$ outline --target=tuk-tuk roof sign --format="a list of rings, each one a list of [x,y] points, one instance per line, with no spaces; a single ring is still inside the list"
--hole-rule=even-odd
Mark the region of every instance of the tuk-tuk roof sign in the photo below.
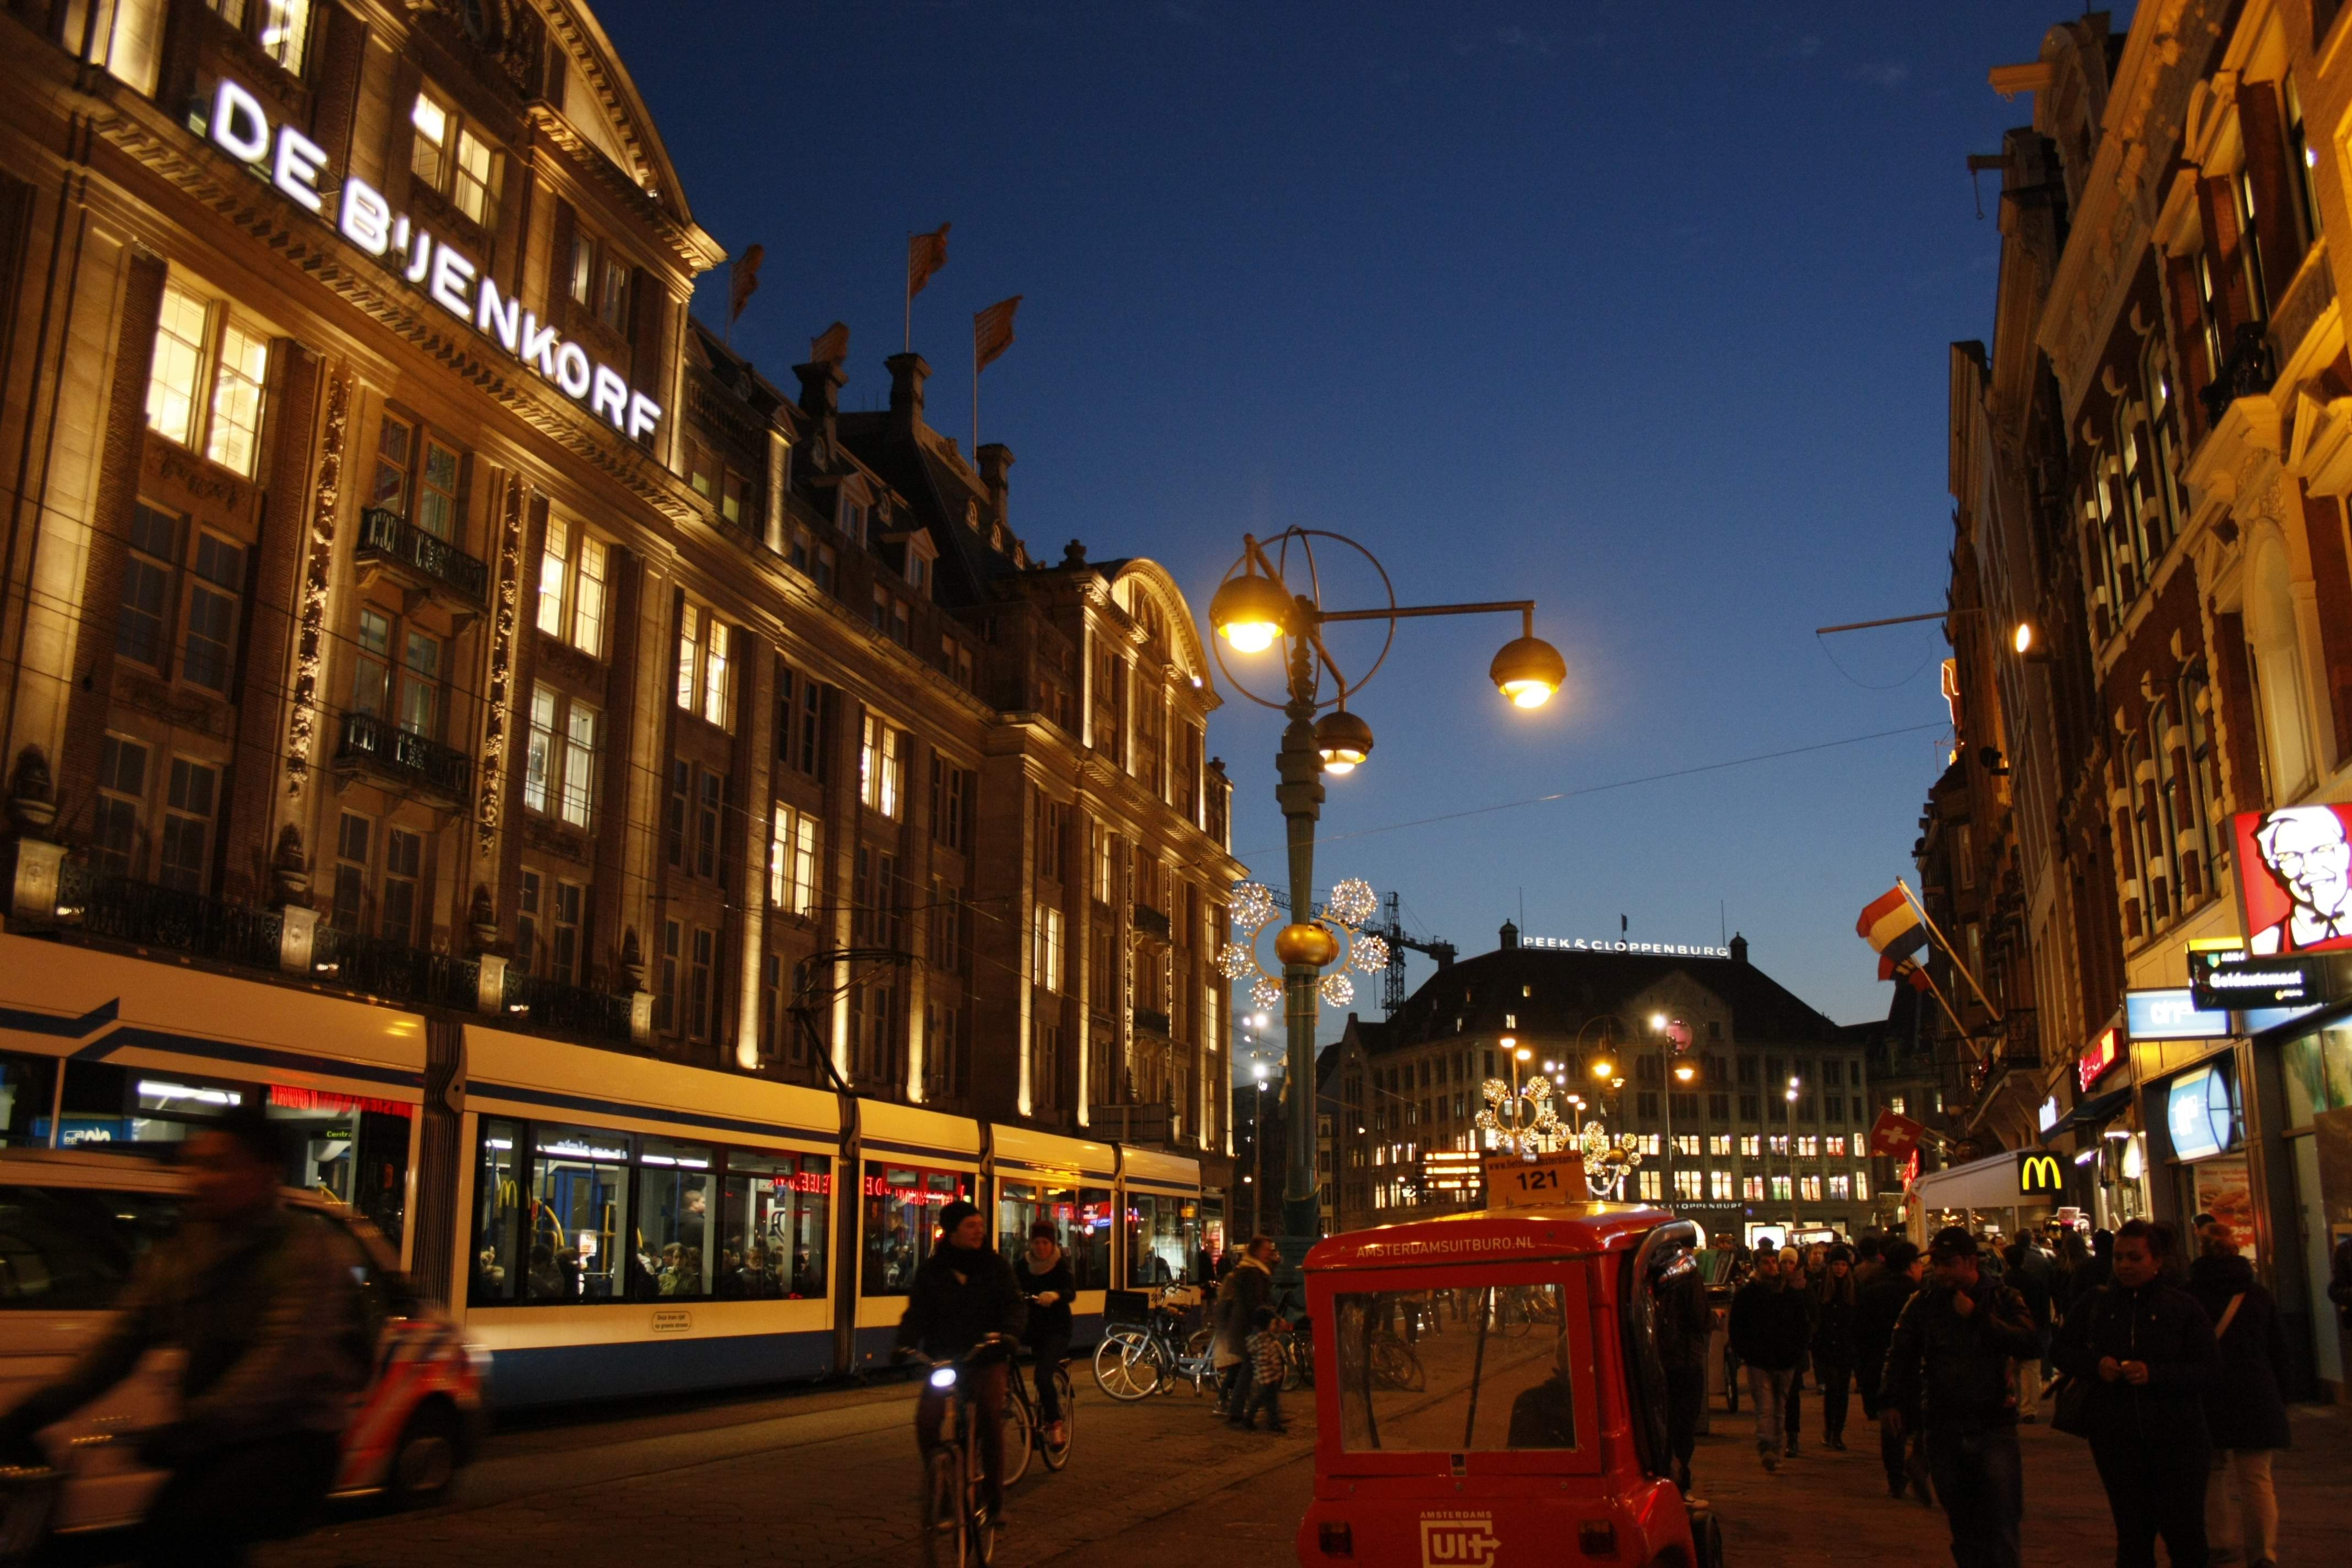
[[[1672,1217],[1647,1206],[1593,1202],[1538,1209],[1472,1211],[1348,1233],[1324,1239],[1310,1251],[1305,1266],[1311,1269],[1423,1266],[1452,1263],[1510,1263],[1601,1252],[1628,1243]]]

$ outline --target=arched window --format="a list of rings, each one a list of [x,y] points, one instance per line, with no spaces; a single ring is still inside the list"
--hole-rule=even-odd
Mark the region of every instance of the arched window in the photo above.
[[[2194,868],[2185,858],[2179,837],[2185,788],[2184,737],[2178,731],[2169,704],[2160,700],[2151,706],[2147,725],[2155,768],[2152,791],[2151,827],[2155,836],[2147,849],[2151,862],[2165,867],[2168,892],[2167,898],[2172,913],[2185,908],[2195,894]]]
[[[2168,358],[2162,332],[2150,332],[2143,351],[2141,365],[2142,391],[2152,444],[2153,488],[2165,514],[2163,535],[2167,542],[2182,528],[2188,509],[2179,470],[2178,412],[2175,408]]]
[[[2210,686],[2202,661],[2193,662],[2185,668],[2179,679],[2179,708],[2185,755],[2185,812],[2189,820],[2181,824],[2188,844],[2182,854],[2195,856],[2197,887],[2202,893],[2213,892],[2213,816],[2215,803],[2221,798],[2218,749],[2214,743]]]
[[[2149,729],[2142,727],[2130,736],[2126,759],[2129,773],[2126,783],[2137,859],[2141,868],[2145,913],[2150,930],[2169,918],[2171,881],[2164,839],[2164,823]]]
[[[2128,484],[2122,456],[2110,452],[2100,458],[2099,493],[2105,528],[2114,562],[2113,573],[2116,585],[2115,610],[2118,625],[2126,607],[2140,592],[2145,566],[2138,551],[2137,497]]]
[[[2094,609],[2099,638],[2104,641],[2120,625],[2123,603],[2112,535],[2108,526],[2104,487],[2095,481],[2083,505],[2084,533],[2092,556],[2085,568],[2093,586]]]
[[[2284,551],[2273,540],[2259,550],[2249,576],[2246,622],[2257,712],[2263,732],[2267,793],[2273,805],[2300,796],[2311,781],[2312,761],[2305,714],[2305,685],[2289,569]]]
[[[2138,760],[2146,755],[2145,736],[2136,733],[2126,736],[2123,752],[2111,760],[2110,813],[2114,822],[2113,842],[2122,879],[2126,936],[2136,941],[2150,931],[2147,896],[2149,876],[2143,856],[2144,835],[2141,831],[2133,779]]]

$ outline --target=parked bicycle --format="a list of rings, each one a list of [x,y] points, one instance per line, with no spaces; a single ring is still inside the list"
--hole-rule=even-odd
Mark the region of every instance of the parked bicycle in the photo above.
[[[921,1534],[927,1568],[983,1568],[992,1561],[999,1524],[993,1513],[984,1506],[984,1475],[979,1440],[978,1408],[967,1391],[971,1372],[1010,1357],[1011,1342],[992,1335],[955,1361],[935,1361],[911,1350],[903,1353],[926,1367],[929,1387],[950,1394],[953,1407],[938,1443],[925,1455],[921,1499]],[[1025,1436],[1022,1462],[1026,1460]]]
[[[1141,1400],[1155,1393],[1172,1393],[1178,1381],[1190,1382],[1197,1397],[1214,1376],[1211,1331],[1197,1331],[1180,1345],[1176,1337],[1181,1320],[1171,1307],[1154,1305],[1143,1325],[1121,1325],[1109,1329],[1096,1348],[1092,1363],[1096,1381],[1106,1394],[1123,1403]]]
[[[1067,1465],[1074,1439],[1076,1415],[1075,1390],[1065,1362],[1057,1362],[1051,1372],[1062,1415],[1060,1442],[1050,1441],[1030,1379],[1016,1365],[1009,1381],[1011,1395],[1006,1404],[1003,1467],[1003,1481],[1008,1487],[1024,1477],[1033,1453],[1043,1458],[1048,1470],[1058,1471]]]

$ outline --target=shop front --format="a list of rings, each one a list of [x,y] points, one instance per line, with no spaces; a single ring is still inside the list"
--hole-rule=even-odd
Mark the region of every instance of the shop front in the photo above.
[[[2053,1152],[2037,1148],[2005,1152],[1958,1166],[1925,1173],[1914,1184],[1914,1239],[1923,1245],[1940,1229],[1955,1226],[2005,1240],[2050,1222],[2061,1206],[2074,1206],[2069,1194],[2066,1161]]]
[[[2352,1365],[2352,1348],[2326,1294],[2332,1279],[2352,1279],[2352,1016],[2341,1015],[2316,1026],[2305,1020],[2290,1026],[2278,1050],[2284,1102],[2283,1132],[2292,1183],[2307,1306],[2313,1326],[2314,1372],[2339,1403],[2352,1398],[2346,1368]]]

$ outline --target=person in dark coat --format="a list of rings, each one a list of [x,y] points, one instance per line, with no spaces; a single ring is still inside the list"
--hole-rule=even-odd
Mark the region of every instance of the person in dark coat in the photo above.
[[[2103,1228],[2095,1231],[2091,1240],[2091,1256],[2070,1271],[2066,1294],[2061,1307],[2062,1316],[2072,1317],[2076,1307],[2093,1292],[2112,1282],[2112,1258],[2116,1233]]]
[[[2203,1401],[2210,1436],[2224,1462],[2211,1471],[2206,1514],[2210,1537],[2242,1547],[2240,1560],[2253,1568],[2269,1568],[2276,1557],[2277,1509],[2271,1471],[2273,1452],[2292,1446],[2284,1390],[2287,1375],[2287,1345],[2274,1300],[2242,1257],[2224,1222],[2206,1228],[2206,1252],[2189,1266],[2189,1292],[2215,1323],[2220,1370]]]
[[[1902,1310],[1920,1285],[1926,1264],[1916,1245],[1905,1238],[1895,1238],[1885,1244],[1879,1275],[1857,1291],[1853,1330],[1856,1373],[1865,1416],[1880,1423],[1880,1448],[1890,1496],[1901,1499],[1909,1486],[1916,1486],[1923,1504],[1932,1505],[1931,1485],[1918,1436],[1916,1419],[1888,1421],[1882,1389],[1886,1353]]]
[[[1824,1274],[1812,1286],[1811,1361],[1822,1397],[1824,1447],[1841,1452],[1846,1448],[1843,1438],[1856,1352],[1853,1330],[1858,1300],[1851,1250],[1842,1244],[1830,1249]]]
[[[1693,1490],[1690,1466],[1706,1395],[1708,1349],[1711,1343],[1712,1316],[1706,1282],[1696,1261],[1685,1258],[1658,1280],[1655,1286],[1659,1352],[1666,1380],[1669,1449],[1673,1458],[1675,1481],[1686,1496]]]
[[[2016,1568],[2020,1561],[2023,1471],[2016,1428],[2017,1405],[2010,1373],[2011,1359],[2041,1354],[2041,1342],[2022,1295],[1980,1270],[1979,1243],[1964,1227],[1939,1230],[1931,1246],[1932,1282],[1906,1303],[1887,1353],[1882,1398],[1899,1425],[1916,1410],[1935,1488],[1950,1524],[1953,1557],[1959,1568]]]
[[[971,1203],[958,1198],[940,1209],[939,1245],[917,1269],[896,1339],[898,1347],[918,1350],[934,1361],[958,1360],[991,1338],[1018,1340],[1025,1327],[1026,1309],[1010,1264],[988,1244],[987,1221]],[[1007,1365],[1002,1360],[967,1369],[963,1385],[978,1407],[985,1505],[993,1511],[1002,1508],[1003,1411],[1008,1394]],[[916,1428],[919,1450],[927,1456],[937,1446],[950,1395],[926,1382],[917,1405]]]
[[[1769,1254],[1759,1256],[1754,1274],[1733,1298],[1727,1332],[1736,1353],[1746,1365],[1757,1423],[1757,1447],[1766,1470],[1777,1471],[1785,1438],[1785,1408],[1790,1384],[1804,1353],[1810,1325],[1801,1287],[1790,1282],[1801,1275],[1801,1263],[1784,1272]]]
[[[2020,1236],[2004,1250],[2008,1268],[2001,1279],[2019,1291],[2032,1312],[2043,1353],[2047,1352],[2053,1331],[2054,1270],[2028,1238]],[[2017,1369],[2017,1386],[2021,1421],[2030,1423],[2039,1420],[2037,1411],[2042,1395],[2042,1354],[2020,1358]]]
[[[1073,1332],[1072,1300],[1076,1292],[1071,1261],[1060,1246],[1058,1230],[1051,1220],[1040,1219],[1032,1224],[1026,1253],[1014,1264],[1015,1281],[1028,1307],[1026,1339],[1034,1358],[1034,1373],[1040,1418],[1049,1441],[1058,1446],[1064,1436],[1057,1429],[1065,1419],[1054,1374],[1068,1349]]]
[[[1784,1406],[1785,1456],[1790,1458],[1801,1457],[1801,1412],[1804,1378],[1810,1365],[1812,1322],[1815,1310],[1814,1281],[1806,1252],[1793,1247],[1783,1248],[1778,1256],[1786,1286],[1801,1304],[1806,1325],[1803,1342],[1790,1376]]]
[[[2163,1536],[2173,1568],[2207,1568],[2209,1552],[2204,1510],[2210,1452],[2203,1400],[2219,1362],[2210,1321],[2193,1296],[2163,1281],[2160,1228],[2135,1219],[2116,1231],[2112,1256],[2113,1283],[2081,1301],[2070,1315],[2053,1359],[2061,1371],[2087,1386],[2087,1435],[2117,1531],[2117,1568],[2154,1568],[2156,1538]]]

